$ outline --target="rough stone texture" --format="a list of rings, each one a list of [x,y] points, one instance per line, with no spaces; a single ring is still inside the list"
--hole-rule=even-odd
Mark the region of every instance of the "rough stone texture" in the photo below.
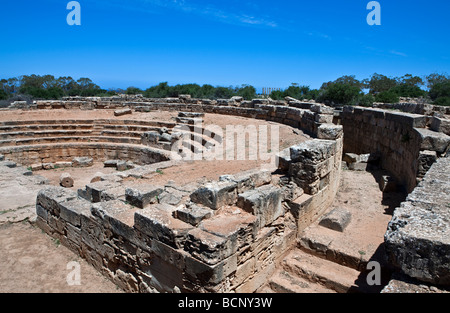
[[[328,124],[322,124],[318,127],[317,138],[320,139],[334,140],[341,137],[343,133],[343,127],[342,125]]]
[[[132,110],[130,108],[127,108],[123,109],[114,111],[114,115],[117,116],[121,116],[129,114],[132,114]]]
[[[76,167],[89,167],[93,165],[93,158],[89,157],[75,157],[72,161],[72,165]]]
[[[149,185],[140,186],[135,188],[126,188],[125,192],[126,200],[133,205],[140,208],[143,208],[150,204],[154,203],[158,203],[158,196],[163,192],[163,188],[157,186]]]
[[[380,157],[380,166],[393,174],[401,185],[409,192],[413,190],[417,183],[418,166],[419,153],[423,150],[432,150],[442,154],[445,145],[448,145],[448,137],[444,134],[431,131],[426,129],[428,116],[399,112],[395,112],[378,109],[357,107],[344,107],[341,117],[341,122],[344,128],[344,152],[358,154],[377,153]]]
[[[62,173],[60,176],[60,180],[59,178],[60,184],[61,186],[67,188],[73,187],[74,181],[70,174],[68,173]]]
[[[431,119],[431,123],[430,128],[433,130],[437,132],[441,132],[445,134],[450,136],[450,120],[448,119],[441,118],[434,116]]]
[[[259,227],[263,227],[271,223],[284,214],[284,210],[282,206],[282,192],[280,188],[271,185],[267,185],[254,189],[250,190],[238,195],[237,205],[246,211],[251,213],[257,217]]]
[[[174,217],[192,225],[196,226],[203,220],[209,218],[213,215],[213,211],[211,209],[203,207],[190,203],[178,207],[174,212]]]
[[[224,181],[220,182],[215,182],[206,184],[191,194],[190,198],[193,202],[201,204],[206,206],[212,209],[218,209],[223,206],[232,204],[236,200],[237,196],[237,183],[228,181]]]
[[[436,284],[450,284],[450,219],[449,215],[450,195],[450,158],[440,158],[431,168],[420,183],[395,212],[385,235],[386,251],[392,264],[399,268],[406,274],[419,280]]]
[[[433,131],[427,129],[415,128],[415,131],[419,134],[420,146],[420,150],[430,150],[435,151],[441,154],[446,151],[450,144],[450,136],[443,133]]]
[[[343,232],[351,220],[351,213],[347,210],[343,208],[336,208],[327,214],[320,220],[319,225],[323,226],[327,228],[341,232]]]
[[[420,151],[418,161],[418,172],[417,176],[420,178],[424,177],[424,176],[434,163],[437,159],[437,155],[436,151],[432,151],[426,150],[424,151]]]
[[[404,274],[398,273],[393,273],[392,278],[386,286],[382,289],[381,293],[395,293],[408,294],[427,293],[425,294],[434,293],[449,293],[449,291],[444,289],[437,288],[436,286],[431,286],[422,282],[412,279]]]

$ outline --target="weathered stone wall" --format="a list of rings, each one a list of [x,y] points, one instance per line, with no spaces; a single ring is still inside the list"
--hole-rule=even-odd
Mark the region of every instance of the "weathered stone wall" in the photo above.
[[[425,282],[444,285],[450,285],[450,193],[450,157],[443,157],[434,163],[423,179],[402,204],[399,208],[395,209],[393,217],[388,227],[385,237],[386,250],[390,263],[408,275]]]
[[[378,153],[381,157],[381,166],[392,173],[400,183],[404,185],[408,192],[412,191],[417,183],[417,177],[424,171],[421,167],[421,159],[423,152],[429,151],[440,157],[446,150],[450,143],[450,137],[442,133],[432,131],[426,128],[428,123],[428,116],[377,109],[357,107],[345,107],[341,115],[341,122],[344,128],[345,137],[344,142],[344,151],[358,154],[371,153]]]
[[[140,208],[139,203],[146,191],[138,188],[133,192],[125,190],[126,202],[119,199],[98,202],[81,198],[75,192],[57,187],[52,187],[42,190],[37,197],[37,224],[45,231],[85,259],[124,290],[134,292],[253,292],[262,285],[273,271],[278,258],[294,243],[296,228],[292,216],[282,208],[282,188],[271,184],[271,173],[254,171],[233,176],[227,176],[226,180],[201,187],[191,194],[192,201],[176,207],[161,202]],[[201,193],[212,194],[216,205],[203,205],[205,198],[199,197]],[[251,191],[263,194],[259,201],[252,202]]]
[[[280,155],[279,169],[283,172],[290,178],[291,182],[300,187],[305,192],[298,197],[289,198],[286,202],[296,219],[299,233],[320,217],[333,201],[338,190],[340,181],[343,140],[342,133],[342,129],[337,126],[333,125],[332,129],[339,129],[334,140],[326,139],[314,139],[289,148],[283,151]]]

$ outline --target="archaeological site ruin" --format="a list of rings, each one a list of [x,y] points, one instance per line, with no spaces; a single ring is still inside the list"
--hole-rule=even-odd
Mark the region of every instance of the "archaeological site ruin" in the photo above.
[[[16,102],[0,112],[0,167],[2,186],[8,181],[21,182],[4,191],[3,202],[9,202],[6,192],[22,199],[20,188],[30,190],[34,216],[29,221],[86,261],[125,292],[199,293],[340,292],[447,292],[450,285],[450,109],[431,105],[405,103],[392,107],[330,107],[319,103],[301,101],[288,97],[284,100],[256,99],[248,102],[237,96],[227,100],[195,99],[186,94],[175,98],[155,99],[123,95],[106,98],[88,97],[70,97],[52,101]],[[370,193],[364,179],[376,182]],[[5,211],[2,222],[10,221]]]

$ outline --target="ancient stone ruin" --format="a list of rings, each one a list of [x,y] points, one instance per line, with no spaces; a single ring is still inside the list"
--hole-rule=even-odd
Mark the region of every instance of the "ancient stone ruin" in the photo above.
[[[364,170],[376,165],[389,173],[379,179],[381,192],[402,189],[409,195],[394,212],[384,237],[386,264],[392,274],[382,292],[408,291],[409,278],[445,291],[450,283],[450,229],[448,213],[450,208],[450,138],[448,112],[429,111],[424,115],[376,108],[344,107],[342,111],[320,104],[289,99],[282,101],[259,99],[245,101],[240,98],[225,100],[193,99],[185,94],[178,98],[148,99],[137,97],[81,98],[77,97],[54,101],[37,101],[25,110],[38,113],[56,110],[110,112],[108,118],[48,119],[19,119],[0,122],[2,166],[15,167],[16,163],[32,171],[54,168],[88,168],[98,162],[116,171],[110,174],[96,173],[80,188],[72,189],[77,179],[62,171],[57,185],[43,185],[36,198],[36,224],[49,235],[86,260],[123,290],[130,292],[298,292],[300,284],[291,277],[289,284],[281,282],[279,269],[315,257],[330,270],[340,262],[344,271],[351,271],[362,277],[370,260],[361,255],[356,257],[332,250],[330,246],[302,235],[305,229],[316,222],[334,232],[343,233],[354,218],[344,207],[329,211],[339,189],[343,169]],[[284,125],[300,135],[272,155],[275,162],[256,163],[248,168],[227,172],[226,162],[203,160],[205,155],[221,146],[226,141],[220,129],[212,132],[207,123],[208,116],[220,116],[268,125]],[[203,162],[204,171],[217,168],[218,180],[189,179],[181,174],[165,181],[163,173],[172,169],[186,169],[198,162]],[[346,292],[356,287],[354,282],[347,283],[323,284],[333,291]],[[325,279],[304,269],[297,271],[318,283]],[[172,114],[165,119],[151,120],[146,114],[165,112]]]

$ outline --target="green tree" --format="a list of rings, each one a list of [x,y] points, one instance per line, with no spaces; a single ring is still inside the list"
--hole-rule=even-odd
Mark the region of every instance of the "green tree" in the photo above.
[[[399,98],[398,94],[391,90],[387,90],[389,91],[384,91],[380,92],[375,95],[375,100],[376,102],[387,103],[397,103],[399,102]]]
[[[0,89],[0,100],[7,100],[9,96],[8,95],[3,89]]]
[[[144,91],[143,95],[148,98],[164,98],[168,96],[169,92],[169,87],[167,82],[162,82],[155,86],[149,88]]]
[[[426,85],[428,89],[432,89],[436,84],[444,83],[448,81],[450,81],[450,76],[447,74],[446,74],[433,73],[425,77],[426,81]]]
[[[328,83],[322,87],[320,92],[316,100],[322,102],[332,105],[338,105],[336,104],[345,105],[350,105],[355,104],[362,93],[360,88],[349,84],[337,83],[332,83]]]
[[[249,85],[243,85],[239,88],[238,89],[237,87],[235,92],[237,96],[241,96],[246,100],[251,100],[255,98],[256,98],[256,90],[253,86]]]
[[[384,75],[376,73],[372,75],[370,79],[367,79],[363,80],[364,87],[369,89],[370,94],[374,95],[381,92],[390,90],[391,88],[396,87],[398,83],[396,79],[394,78],[390,78]]]
[[[131,95],[142,94],[142,90],[136,87],[131,86],[127,88],[125,92],[127,95]]]

